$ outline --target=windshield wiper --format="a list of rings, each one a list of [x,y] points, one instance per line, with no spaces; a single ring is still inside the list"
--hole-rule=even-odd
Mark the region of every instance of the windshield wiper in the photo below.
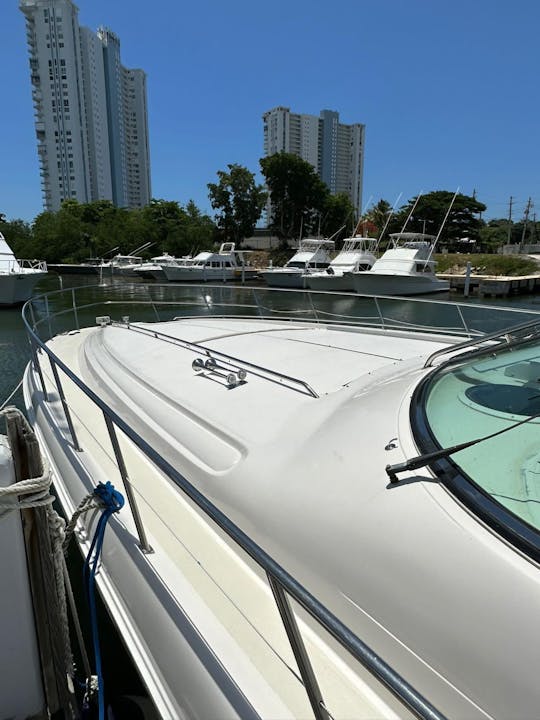
[[[389,478],[391,484],[395,484],[399,482],[398,474],[407,471],[415,470],[426,466],[433,462],[442,458],[446,458],[455,453],[503,434],[540,417],[540,413],[536,413],[521,420],[503,429],[482,437],[433,452],[420,455],[400,463],[386,466],[385,470]]]

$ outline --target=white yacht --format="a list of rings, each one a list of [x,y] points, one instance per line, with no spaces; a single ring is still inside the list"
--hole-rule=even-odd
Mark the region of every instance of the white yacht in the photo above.
[[[538,615],[540,600],[539,425],[540,312],[428,301],[206,285],[169,288],[179,294],[177,308],[152,302],[147,306],[164,320],[135,322],[135,306],[131,318],[105,316],[103,310],[117,312],[109,291],[93,325],[84,328],[76,291],[62,305],[57,294],[48,304],[31,301],[23,312],[33,352],[23,381],[27,412],[49,458],[60,503],[69,518],[100,481],[111,481],[129,500],[108,522],[96,583],[162,718],[305,718],[313,713],[319,720],[361,718],[486,720],[490,718],[534,718],[540,706]],[[90,550],[98,518],[92,512],[78,519],[75,535],[84,554]],[[45,340],[58,311],[66,328],[65,306],[73,310],[73,330]]]
[[[291,259],[283,267],[269,268],[260,272],[260,275],[270,287],[302,288],[306,287],[306,274],[326,268],[330,265],[330,253],[334,247],[334,242],[326,239],[312,238],[307,238],[300,241],[298,249]]]
[[[201,252],[192,259],[188,260],[181,264],[164,266],[163,270],[167,280],[175,282],[187,282],[228,281],[236,279],[242,266],[239,262],[235,250],[235,243],[227,242],[221,245],[218,252]]]
[[[166,280],[164,269],[165,266],[173,266],[186,264],[184,263],[192,258],[190,257],[177,258],[165,252],[163,255],[152,257],[150,261],[141,263],[141,264],[133,268],[135,275],[144,279]]]
[[[408,232],[390,234],[390,246],[368,271],[356,271],[352,273],[351,280],[354,290],[360,294],[394,295],[405,296],[448,291],[450,286],[448,281],[437,278],[435,271],[436,263],[432,258],[436,237],[422,233]]]
[[[47,275],[47,264],[43,261],[35,260],[17,259],[1,232],[0,234],[0,306],[9,306],[25,302],[31,297],[36,283]]]
[[[357,235],[357,236],[345,239],[342,248],[338,254],[330,263],[326,270],[307,273],[306,282],[307,288],[315,290],[346,291],[355,290],[349,273],[368,270],[372,267],[376,260],[375,254],[377,243],[376,239]]]
[[[136,276],[136,270],[143,264],[143,260],[142,256],[128,255],[117,254],[110,261],[103,263],[103,270],[108,271],[113,275]]]

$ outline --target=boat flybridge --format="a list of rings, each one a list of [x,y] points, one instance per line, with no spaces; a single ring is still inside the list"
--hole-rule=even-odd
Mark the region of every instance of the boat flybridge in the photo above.
[[[317,238],[305,238],[299,242],[298,250],[283,267],[268,268],[259,273],[269,287],[300,288],[306,287],[306,278],[308,274],[328,267],[330,263],[330,252],[335,248],[332,240]]]
[[[69,518],[100,482],[110,481],[127,497],[124,507],[109,519],[96,582],[161,717],[168,718],[408,718],[481,720],[537,717],[540,704],[538,625],[540,601],[540,451],[540,313],[528,310],[383,297],[239,287],[151,285],[129,297],[116,285],[90,307],[86,288],[32,299],[23,310],[33,357],[24,376],[26,410],[51,465],[58,499]],[[83,554],[90,552],[98,519],[91,513],[78,517],[75,534]]]
[[[407,232],[390,234],[390,246],[367,272],[353,271],[351,281],[355,291],[364,294],[376,294],[405,296],[448,291],[450,286],[448,281],[437,278],[435,271],[436,263],[432,258],[436,237],[425,233]]]
[[[17,259],[1,232],[0,234],[0,306],[9,306],[25,302],[31,297],[36,283],[47,275],[47,262],[37,260]]]
[[[354,289],[349,273],[369,270],[376,261],[375,251],[376,253],[377,239],[357,235],[354,237],[346,238],[340,251],[325,270],[309,272],[306,277],[306,286],[313,290],[351,291]]]

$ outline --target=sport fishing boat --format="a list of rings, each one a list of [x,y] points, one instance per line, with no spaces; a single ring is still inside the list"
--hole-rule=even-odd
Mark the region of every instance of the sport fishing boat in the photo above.
[[[112,481],[128,500],[109,520],[96,583],[162,718],[301,718],[313,715],[319,720],[361,718],[535,718],[540,707],[538,613],[540,602],[539,426],[540,422],[540,312],[488,306],[240,287],[148,286],[127,317],[127,298],[109,287],[102,303],[93,295],[95,320],[89,326],[88,297],[76,291],[31,300],[23,312],[34,357],[23,378],[27,412],[49,458],[60,503],[69,518],[99,482]],[[97,521],[92,513],[78,519],[75,535],[84,554],[91,550]]]
[[[307,287],[314,290],[347,291],[355,290],[349,273],[369,270],[377,260],[375,255],[377,243],[376,238],[357,236],[345,239],[342,248],[338,254],[330,263],[326,270],[309,272],[305,280]]]
[[[47,262],[37,260],[17,259],[1,232],[0,234],[0,306],[9,306],[25,302],[31,297],[36,283],[47,275]]]
[[[328,239],[312,238],[306,238],[300,241],[297,251],[289,261],[283,267],[273,268],[268,268],[259,273],[268,286],[273,287],[298,288],[306,288],[306,277],[308,273],[327,268],[330,263],[330,253],[334,248],[334,242]]]
[[[408,232],[390,234],[390,246],[379,259],[375,261],[372,267],[366,271],[352,271],[350,281],[354,290],[359,293],[406,296],[448,291],[450,287],[449,282],[438,278],[435,273],[436,262],[432,258],[436,237],[422,233]]]
[[[236,279],[238,271],[241,271],[242,263],[238,261],[237,253],[235,249],[235,243],[229,242],[221,244],[218,252],[201,252],[194,257],[176,265],[172,264],[163,267],[164,275],[168,281],[179,282],[189,282],[228,281]]]

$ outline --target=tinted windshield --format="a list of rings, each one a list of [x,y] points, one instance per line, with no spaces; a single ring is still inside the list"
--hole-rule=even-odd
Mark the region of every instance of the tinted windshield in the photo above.
[[[426,418],[437,443],[444,448],[497,432],[529,417],[540,414],[540,344],[536,343],[512,350],[504,349],[435,374],[428,387],[425,405]],[[499,503],[536,529],[540,529],[540,418],[536,418],[498,436],[452,455],[452,461],[475,483]]]

